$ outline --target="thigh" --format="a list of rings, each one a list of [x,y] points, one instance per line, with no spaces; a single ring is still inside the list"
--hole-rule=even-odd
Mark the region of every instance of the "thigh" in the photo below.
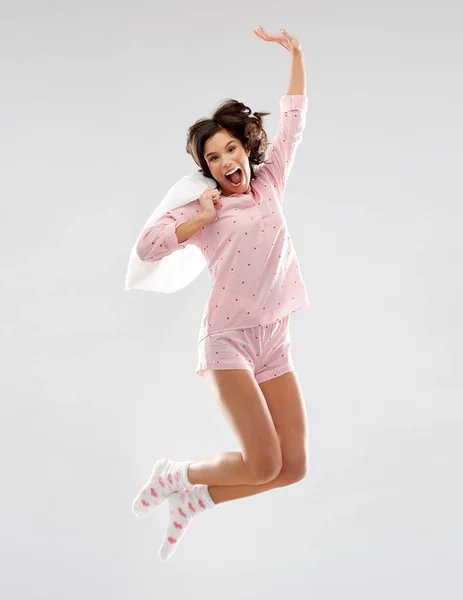
[[[293,477],[303,476],[307,467],[308,459],[308,429],[306,408],[301,388],[295,372],[291,371],[279,377],[263,382],[259,386],[264,396],[280,442],[283,462],[282,472],[286,472]]]
[[[265,398],[255,379],[254,374],[245,369],[213,370],[205,370],[205,378],[210,382],[213,393],[219,403],[221,410],[236,436],[240,444],[244,460],[253,465],[272,464],[281,467],[282,460],[279,439]]]
[[[261,355],[255,373],[256,380],[260,384],[268,380],[277,378],[286,373],[294,370],[294,366],[291,349],[292,345],[290,330],[290,314],[282,319],[276,321],[268,326],[263,339]]]

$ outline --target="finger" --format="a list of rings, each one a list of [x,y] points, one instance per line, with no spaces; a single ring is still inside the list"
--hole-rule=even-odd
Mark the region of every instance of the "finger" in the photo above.
[[[282,41],[286,41],[286,38],[282,35],[275,35],[265,34],[265,38],[264,36],[265,41],[277,42],[281,43]]]
[[[259,26],[258,30],[264,38],[265,39],[269,37],[266,31],[260,26]]]
[[[273,35],[269,34],[262,28],[260,28],[260,29],[262,33],[265,37],[267,39],[270,41],[278,41],[282,36],[277,35]]]

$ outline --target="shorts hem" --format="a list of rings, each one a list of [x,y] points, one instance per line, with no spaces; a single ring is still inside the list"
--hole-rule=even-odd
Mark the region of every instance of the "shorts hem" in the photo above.
[[[262,383],[271,379],[278,377],[287,373],[295,370],[293,365],[287,364],[277,368],[265,371],[255,375],[255,380],[256,378],[257,383]]]
[[[197,367],[196,374],[202,378],[204,378],[204,371],[209,370],[247,370],[255,375],[253,370],[251,366],[246,367],[246,366],[235,364],[237,365],[225,365],[221,364],[220,366],[212,366],[202,365],[199,367]]]
[[[258,384],[262,383],[266,381],[270,380],[295,370],[294,365],[288,364],[277,368],[265,371],[258,374],[255,374],[251,367],[244,367],[240,365],[227,366],[221,365],[220,367],[214,366],[205,366],[196,370],[197,375],[204,379],[205,378],[204,373],[207,370],[247,370],[253,374]]]

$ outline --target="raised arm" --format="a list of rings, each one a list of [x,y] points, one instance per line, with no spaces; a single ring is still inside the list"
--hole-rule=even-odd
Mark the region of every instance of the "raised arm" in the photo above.
[[[287,93],[280,100],[280,108],[281,114],[277,132],[271,143],[269,152],[267,157],[269,161],[263,168],[267,170],[275,181],[281,198],[283,198],[284,189],[295,158],[296,151],[302,139],[302,135],[306,124],[306,114],[308,106],[308,100],[306,96],[306,83],[303,52],[300,43],[292,36],[282,29],[280,35],[270,35],[260,27],[255,32],[257,36],[267,42],[275,42],[283,46],[291,54],[291,70]]]
[[[267,169],[274,179],[281,197],[283,199],[283,193],[291,170],[294,162],[297,149],[302,140],[302,136],[306,125],[307,97],[302,95],[285,95],[280,98],[280,106],[281,114],[277,132],[271,143],[269,151],[266,158],[269,162],[265,164],[263,168]]]
[[[279,44],[285,48],[291,55],[291,69],[290,80],[288,88],[287,95],[306,95],[306,83],[304,61],[302,46],[296,38],[288,34],[285,29],[280,29],[280,35],[274,35],[268,34],[261,26],[253,32],[261,39],[267,42],[274,42]]]

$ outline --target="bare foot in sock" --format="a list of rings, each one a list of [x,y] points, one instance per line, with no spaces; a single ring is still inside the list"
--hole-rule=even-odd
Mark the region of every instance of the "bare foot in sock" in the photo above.
[[[169,524],[165,536],[159,552],[159,556],[162,561],[168,560],[175,551],[184,534],[196,516],[216,506],[209,493],[207,485],[197,484],[187,491],[179,491],[174,493],[169,496]]]
[[[177,491],[193,488],[193,484],[188,481],[188,467],[191,461],[181,462],[172,461],[168,458],[162,458],[155,463],[150,478],[139,492],[132,505],[132,510],[135,515],[140,518],[147,516],[152,512],[161,504],[173,493]]]

